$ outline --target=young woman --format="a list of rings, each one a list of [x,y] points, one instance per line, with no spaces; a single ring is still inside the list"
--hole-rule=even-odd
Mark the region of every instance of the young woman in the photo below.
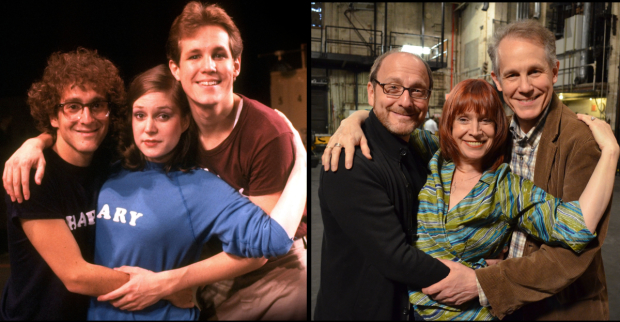
[[[578,252],[584,249],[590,240],[611,196],[614,176],[609,174],[615,172],[619,151],[618,145],[609,127],[598,127],[588,119],[584,120],[590,127],[603,153],[591,178],[579,201],[565,203],[546,193],[531,182],[511,173],[508,165],[503,162],[504,149],[507,132],[507,123],[502,104],[494,88],[485,81],[470,79],[458,84],[444,106],[440,128],[440,149],[434,155],[429,165],[432,171],[419,195],[418,228],[415,246],[436,258],[458,262],[475,269],[487,266],[485,258],[495,258],[508,244],[512,228],[518,228],[546,243],[564,246]],[[477,301],[471,301],[457,307],[445,305],[434,301],[419,290],[410,290],[410,301],[422,317],[429,320],[490,320],[495,318],[487,307],[481,307]],[[437,138],[416,130],[412,142],[422,151],[428,151],[427,146],[437,146]]]
[[[95,251],[95,262],[103,266],[116,267],[132,276],[129,283],[98,301],[92,298],[88,318],[92,320],[116,320],[139,319],[162,320],[197,320],[198,308],[183,309],[158,299],[180,290],[236,276],[256,268],[255,262],[248,262],[236,257],[271,257],[285,254],[289,249],[305,203],[306,193],[305,151],[297,134],[296,139],[296,162],[284,192],[270,216],[216,176],[202,169],[193,169],[197,138],[189,108],[181,87],[165,65],[160,65],[138,76],[131,84],[128,92],[130,112],[126,129],[131,129],[121,139],[123,162],[115,168],[99,194]],[[212,237],[221,239],[225,253],[197,263],[202,245]],[[139,310],[152,303],[147,309]],[[213,263],[222,257],[218,264]]]

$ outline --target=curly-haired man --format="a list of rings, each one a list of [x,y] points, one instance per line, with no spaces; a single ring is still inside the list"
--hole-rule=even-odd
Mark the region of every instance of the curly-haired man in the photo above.
[[[96,51],[80,48],[75,51],[51,54],[41,80],[33,84],[28,93],[28,103],[39,130],[49,133],[56,137],[52,147],[43,151],[47,162],[47,174],[39,185],[31,185],[29,200],[22,203],[10,203],[7,195],[9,248],[11,272],[3,293],[0,314],[1,320],[86,320],[89,297],[104,294],[117,288],[129,280],[128,274],[93,264],[94,246],[96,198],[98,190],[103,182],[110,158],[104,150],[99,148],[103,142],[109,139],[111,126],[118,117],[118,106],[124,103],[125,95],[124,86],[117,69],[110,61],[98,55]]]

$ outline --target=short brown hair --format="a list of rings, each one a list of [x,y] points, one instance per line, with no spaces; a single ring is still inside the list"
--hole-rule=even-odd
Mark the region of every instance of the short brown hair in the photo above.
[[[55,137],[56,129],[50,124],[50,116],[57,116],[61,96],[69,86],[91,86],[96,92],[105,96],[107,100],[111,102],[110,115],[110,129],[107,136],[113,135],[118,127],[117,123],[121,120],[120,109],[125,103],[125,95],[124,83],[119,75],[119,71],[112,62],[98,55],[97,51],[79,47],[76,51],[64,52],[55,52],[49,58],[41,80],[32,84],[28,92],[28,103],[37,127],[40,131],[50,133]]]
[[[167,173],[171,170],[179,170],[186,171],[192,169],[196,164],[196,157],[198,146],[198,130],[192,117],[191,112],[187,98],[183,91],[181,84],[175,79],[167,65],[161,64],[136,76],[129,86],[127,110],[124,114],[126,116],[124,125],[120,133],[119,146],[119,152],[124,157],[122,163],[123,167],[132,170],[142,170],[147,162],[144,155],[135,144],[133,133],[132,120],[133,116],[132,114],[133,104],[142,96],[149,93],[158,92],[166,94],[171,100],[173,104],[179,108],[181,117],[188,117],[190,122],[188,129],[182,133],[179,142],[173,151],[172,156],[164,165],[164,169]]]
[[[482,164],[483,170],[490,169],[494,171],[503,162],[508,128],[508,124],[502,103],[495,89],[488,82],[478,79],[467,79],[457,84],[453,89],[444,106],[439,128],[441,153],[445,159],[454,161],[457,166],[460,162],[460,151],[455,141],[452,136],[453,124],[456,117],[468,111],[472,111],[493,121],[495,125],[495,136],[488,152],[484,157]]]
[[[207,5],[197,1],[191,1],[184,7],[183,11],[174,21],[171,27],[168,39],[166,45],[167,59],[174,61],[178,66],[181,52],[180,43],[181,39],[193,35],[198,28],[208,25],[215,25],[220,26],[227,31],[229,38],[229,45],[233,59],[240,57],[243,50],[243,46],[241,36],[239,31],[232,19],[222,8],[215,4]]]

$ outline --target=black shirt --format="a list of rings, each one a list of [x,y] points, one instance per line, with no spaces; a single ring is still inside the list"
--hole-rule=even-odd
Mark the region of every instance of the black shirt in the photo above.
[[[324,228],[321,256],[321,278],[315,311],[314,320],[405,320],[410,312],[406,285],[417,289],[431,285],[448,276],[449,269],[438,260],[412,246],[405,233],[410,229],[416,230],[412,225],[416,218],[418,201],[417,196],[426,180],[427,167],[408,143],[388,132],[372,111],[362,128],[365,134],[372,152],[373,160],[367,160],[356,146],[353,169],[347,171],[344,166],[344,154],[340,156],[338,172],[321,172],[319,195]]]
[[[30,199],[21,203],[11,203],[9,195],[5,197],[7,204],[9,249],[11,273],[3,292],[0,318],[4,320],[86,320],[90,297],[69,292],[36,250],[23,231],[20,219],[61,219],[65,220],[78,244],[84,259],[88,262],[93,262],[94,255],[95,225],[97,197],[107,172],[110,157],[99,151],[94,156],[90,166],[80,167],[69,164],[50,148],[43,151],[47,166],[41,186],[34,183],[34,171],[31,171],[30,189],[31,193]]]

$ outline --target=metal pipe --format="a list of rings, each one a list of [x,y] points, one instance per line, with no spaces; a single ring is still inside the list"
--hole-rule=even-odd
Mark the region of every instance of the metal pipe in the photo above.
[[[454,16],[456,11],[455,10],[455,4],[452,4],[452,9],[453,9],[451,13],[452,27],[451,49],[451,53],[450,56],[451,60],[450,75],[450,91],[452,90],[453,82],[453,74],[455,57],[454,56],[454,45],[453,47],[454,39]]]
[[[604,40],[603,47],[603,58],[602,73],[601,80],[602,86],[601,91],[599,96],[600,96],[601,100],[603,96],[603,89],[602,89],[605,85],[604,79],[605,75],[605,64],[606,56],[608,53],[606,47],[606,32],[607,12],[607,3],[605,3],[605,10],[604,29],[604,33],[603,42]],[[608,89],[609,85],[607,82],[607,87]],[[596,42],[596,37],[595,40]]]
[[[582,28],[583,35],[582,37],[581,48],[585,49],[590,47],[590,38],[591,32],[590,27],[592,19],[592,3],[587,1],[584,5],[584,16]],[[580,52],[580,59],[579,64],[584,65],[590,63],[591,58],[590,51],[588,50]],[[583,83],[587,82],[587,68],[580,68],[576,82],[579,83]]]
[[[461,3],[456,9],[453,9],[453,13],[455,11],[461,10],[460,9],[468,4],[467,2],[465,2]]]
[[[384,24],[384,41],[383,48],[384,48],[383,52],[386,52],[387,47],[387,29],[388,23],[387,25],[388,17],[388,8],[387,6],[388,4],[389,3],[385,2],[385,10],[384,17],[385,15]]]
[[[444,59],[443,61],[444,45],[444,33],[445,13],[445,2],[442,2],[442,14],[441,33],[441,52],[440,65],[443,69],[443,65]]]
[[[541,8],[541,3],[539,2],[535,2],[534,13],[533,18],[538,19],[540,18]]]
[[[422,11],[421,28],[421,47],[424,48],[424,39],[425,23],[424,19],[425,11],[425,4],[426,3],[422,2]]]
[[[376,42],[377,23],[377,4],[375,1],[374,6],[374,15],[373,20],[374,24],[373,39],[373,54],[374,56],[378,56],[376,51],[377,49],[377,45],[376,47],[377,41]]]

